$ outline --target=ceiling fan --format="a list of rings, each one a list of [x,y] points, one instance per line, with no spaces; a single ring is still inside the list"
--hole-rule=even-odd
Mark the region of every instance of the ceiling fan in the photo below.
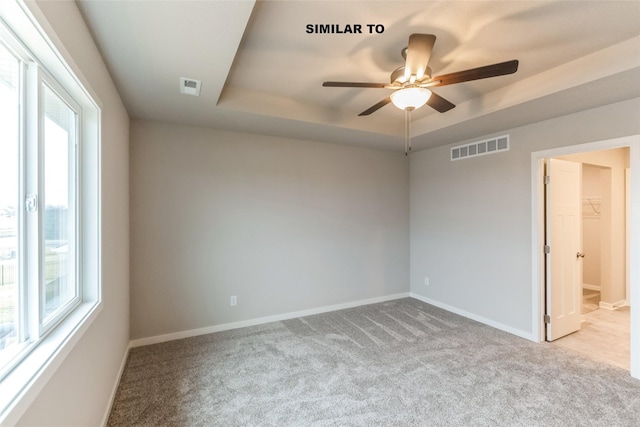
[[[408,46],[402,50],[402,55],[405,60],[405,65],[398,68],[391,73],[390,83],[345,82],[329,81],[322,83],[326,87],[382,88],[394,90],[392,94],[359,114],[359,116],[369,115],[391,102],[399,108],[408,112],[405,116],[406,128],[405,154],[409,143],[410,127],[410,112],[426,104],[437,111],[443,113],[455,107],[453,103],[434,93],[428,88],[443,86],[515,73],[518,68],[518,60],[513,60],[480,67],[432,77],[431,70],[428,65],[435,42],[437,36],[430,34],[416,34],[410,35]]]

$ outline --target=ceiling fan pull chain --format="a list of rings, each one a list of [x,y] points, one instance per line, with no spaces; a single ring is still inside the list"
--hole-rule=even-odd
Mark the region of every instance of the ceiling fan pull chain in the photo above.
[[[411,146],[411,121],[412,123],[411,114],[413,108],[412,108],[408,109],[408,151],[411,151],[412,147]]]
[[[415,108],[408,107],[406,108],[405,109],[405,156],[408,156],[408,152],[411,151],[411,111]]]
[[[408,109],[405,109],[405,156],[408,156],[409,138],[409,122],[408,118],[410,113]]]

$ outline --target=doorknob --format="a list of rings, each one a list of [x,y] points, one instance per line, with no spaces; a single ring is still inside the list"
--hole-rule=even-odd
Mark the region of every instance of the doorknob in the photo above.
[[[577,252],[576,257],[579,258],[584,258],[585,256],[585,254],[580,252]]]

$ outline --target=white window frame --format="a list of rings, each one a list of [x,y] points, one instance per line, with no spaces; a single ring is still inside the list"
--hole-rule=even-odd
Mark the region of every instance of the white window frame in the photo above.
[[[77,254],[76,270],[77,296],[45,323],[39,289],[43,280],[41,275],[44,258],[43,216],[44,208],[41,203],[42,178],[34,179],[32,171],[21,169],[22,183],[20,190],[22,200],[20,221],[21,238],[29,249],[18,256],[22,263],[18,270],[23,284],[23,299],[32,309],[20,319],[26,341],[20,354],[0,376],[0,424],[16,424],[20,418],[99,314],[102,308],[101,295],[100,208],[100,122],[101,112],[95,96],[82,82],[58,50],[22,0],[1,0],[0,5],[0,35],[23,61],[22,99],[25,103],[22,109],[21,128],[21,165],[30,162],[34,156],[41,162],[37,152],[32,152],[35,146],[42,150],[42,136],[37,133],[44,123],[43,106],[38,102],[43,98],[37,94],[45,84],[77,113],[76,192],[76,223],[79,227],[75,234]],[[39,207],[36,214],[25,213],[24,199],[27,193],[37,194]],[[34,311],[34,297],[38,308]]]
[[[28,171],[38,175],[32,178],[37,179],[39,200],[44,201],[46,198],[44,176],[42,163],[45,155],[45,139],[44,129],[45,113],[44,96],[45,86],[67,104],[76,115],[75,132],[73,136],[75,150],[69,164],[73,168],[74,178],[70,192],[73,196],[74,221],[73,244],[74,254],[76,259],[74,263],[74,275],[75,297],[56,310],[49,319],[44,312],[44,275],[28,280],[28,286],[35,286],[39,295],[39,302],[38,335],[43,336],[56,326],[74,309],[82,302],[82,296],[81,275],[79,273],[81,262],[81,251],[79,243],[82,231],[82,221],[78,207],[83,203],[77,199],[80,189],[79,180],[80,159],[81,155],[80,150],[82,146],[79,142],[81,132],[80,127],[82,117],[81,108],[75,100],[52,78],[41,67],[37,67],[37,80],[38,98],[38,113],[39,124],[37,136],[38,140],[38,159],[28,159],[30,164],[39,164],[38,170]],[[40,272],[44,273],[46,260],[44,249],[44,232],[39,234],[38,248],[40,252],[38,263]],[[45,226],[44,206],[40,206],[37,213],[38,229],[44,231]]]

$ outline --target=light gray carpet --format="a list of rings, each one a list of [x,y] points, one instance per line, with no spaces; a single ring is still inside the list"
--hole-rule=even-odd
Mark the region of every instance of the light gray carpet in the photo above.
[[[628,371],[595,362],[551,345],[533,343],[412,299],[394,301],[132,349],[115,399],[108,425],[229,426],[591,426],[640,426],[640,382],[630,377]]]

